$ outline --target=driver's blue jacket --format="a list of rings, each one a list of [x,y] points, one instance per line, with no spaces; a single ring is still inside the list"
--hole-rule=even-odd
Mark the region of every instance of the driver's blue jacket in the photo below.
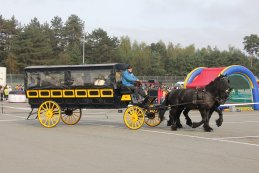
[[[138,79],[133,73],[129,73],[128,70],[125,70],[122,75],[122,85],[127,86],[134,86],[134,84]]]

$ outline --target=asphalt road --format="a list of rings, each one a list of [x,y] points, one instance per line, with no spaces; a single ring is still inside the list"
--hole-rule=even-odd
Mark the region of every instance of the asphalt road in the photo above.
[[[24,103],[14,103],[0,102],[0,173],[44,173],[60,173],[69,173],[73,172],[80,173],[115,173],[119,172],[128,173],[147,173],[154,172],[165,173],[169,172],[182,173],[190,172],[195,173],[216,173],[220,172],[237,173],[259,173],[259,112],[254,111],[248,112],[224,112],[224,121],[222,127],[216,127],[214,120],[217,118],[217,114],[213,114],[211,124],[214,129],[214,132],[204,132],[202,128],[193,129],[183,124],[184,120],[182,118],[183,128],[173,133],[164,121],[157,127],[152,128],[145,125],[140,130],[130,130],[124,125],[122,113],[117,113],[117,110],[84,110],[82,118],[78,124],[73,126],[69,126],[61,122],[55,127],[50,129],[42,127],[33,115],[31,120],[25,120],[29,112],[29,105]],[[193,111],[189,113],[193,120],[200,120],[200,116],[197,111]]]

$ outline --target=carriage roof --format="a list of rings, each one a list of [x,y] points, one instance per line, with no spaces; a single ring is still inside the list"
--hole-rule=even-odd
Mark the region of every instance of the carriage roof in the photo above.
[[[108,68],[106,67],[115,68],[117,70],[125,70],[128,65],[129,64],[121,63],[110,63],[106,64],[93,64],[77,65],[54,65],[38,66],[29,66],[24,68],[25,71],[31,71],[44,70],[48,70],[65,69],[73,69],[96,68]]]

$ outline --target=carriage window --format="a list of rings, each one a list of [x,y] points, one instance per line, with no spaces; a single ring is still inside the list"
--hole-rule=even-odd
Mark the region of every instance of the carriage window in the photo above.
[[[113,72],[113,67],[107,68],[93,67],[95,68],[91,68],[69,69],[49,69],[45,69],[32,72],[26,72],[26,77],[27,87],[36,87],[34,86],[43,87],[49,87],[53,86],[57,87],[68,86],[80,86],[95,85],[95,81],[99,80],[103,80],[103,83],[99,82],[98,85],[110,85],[114,83],[115,78]]]
[[[115,78],[116,82],[120,82],[122,78],[122,72],[118,71],[117,73],[116,71]]]
[[[95,85],[97,80],[101,80],[100,79],[104,81],[102,84],[103,85],[110,85],[111,81],[111,69],[89,69],[85,70],[72,70],[70,71],[71,75],[71,79],[73,82],[72,86],[73,85],[75,86],[90,85]]]
[[[86,78],[84,71],[70,71],[71,73],[71,79],[73,82],[73,84],[71,85],[78,86],[84,86],[84,85],[86,82],[87,81]]]
[[[40,72],[40,86],[60,86],[64,85],[64,72],[60,71],[47,71],[45,72]]]
[[[39,81],[40,83],[39,77],[39,73],[35,72],[31,72],[33,73],[28,73],[27,76],[27,82],[26,80],[27,84],[28,89],[29,88],[39,86]]]
[[[93,81],[95,85],[109,85],[111,84],[112,76],[111,69],[99,69],[97,70],[92,70],[91,75],[92,73],[92,83]]]

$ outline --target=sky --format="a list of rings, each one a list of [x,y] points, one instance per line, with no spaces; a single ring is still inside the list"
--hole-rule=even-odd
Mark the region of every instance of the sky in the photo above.
[[[228,50],[229,45],[243,50],[243,38],[252,34],[259,34],[259,14],[258,10],[259,4],[259,0],[0,0],[0,14],[6,19],[10,19],[13,15],[23,25],[29,24],[31,20],[35,17],[42,23],[46,22],[50,23],[54,16],[60,16],[64,23],[71,14],[76,15],[85,22],[85,30],[90,33],[93,29],[101,28],[106,31],[111,36],[121,37],[122,36],[129,36],[132,41],[144,42],[149,44],[161,40],[167,44],[171,41],[174,45],[179,44],[184,47],[194,44],[196,48],[208,47],[206,46],[216,47],[221,50]]]

